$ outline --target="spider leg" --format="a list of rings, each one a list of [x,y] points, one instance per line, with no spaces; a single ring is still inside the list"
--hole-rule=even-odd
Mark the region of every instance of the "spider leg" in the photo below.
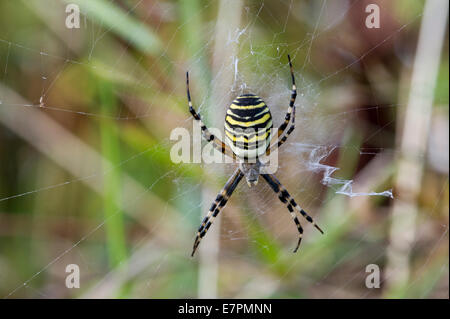
[[[273,152],[275,148],[278,148],[285,143],[289,135],[294,131],[295,127],[295,114],[296,110],[294,107],[293,112],[292,121],[291,125],[285,135],[279,140],[277,144],[272,145],[266,152],[266,155],[268,155],[272,152]]]
[[[288,110],[286,114],[285,119],[281,126],[278,129],[276,139],[277,137],[278,142],[268,149],[266,154],[270,154],[271,150],[273,150],[273,147],[278,147],[282,145],[295,128],[295,100],[297,95],[297,91],[296,87],[295,80],[292,63],[289,54],[288,58],[291,76],[292,81],[292,85],[291,96],[289,105]],[[285,136],[281,140],[279,139],[286,129],[291,119],[292,114],[292,123]]]
[[[299,233],[299,239],[296,247],[294,250],[294,254],[298,249],[302,238],[303,230],[294,211],[294,208],[299,211],[306,220],[311,223],[323,234],[322,230],[314,221],[311,216],[308,215],[295,201],[291,196],[286,189],[278,180],[273,174],[260,174],[266,181],[276,194],[278,194],[280,201],[287,205],[288,210],[289,210],[294,221],[297,226]]]
[[[201,126],[202,135],[206,141],[213,143],[214,148],[215,148],[224,154],[229,156],[231,156],[234,160],[235,156],[231,149],[222,141],[208,130],[208,129],[201,119],[200,115],[194,109],[192,104],[189,86],[189,74],[190,73],[186,72],[186,80],[187,94],[189,109],[190,112],[196,121],[200,121],[199,122]]]
[[[201,239],[205,236],[208,230],[217,216],[225,205],[244,175],[238,167],[220,192],[211,206],[207,215],[203,220],[198,230],[197,235],[194,242],[193,249],[191,256],[192,257],[200,243]]]

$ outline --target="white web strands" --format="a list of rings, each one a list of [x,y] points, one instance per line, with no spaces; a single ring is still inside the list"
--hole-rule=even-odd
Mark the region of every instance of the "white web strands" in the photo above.
[[[323,185],[332,187],[333,186],[340,186],[334,193],[345,195],[350,197],[365,196],[384,196],[394,198],[391,190],[387,190],[380,192],[376,192],[372,191],[368,192],[353,192],[353,180],[336,178],[332,177],[333,173],[340,169],[339,168],[321,163],[338,147],[336,146],[313,145],[301,143],[291,143],[291,149],[287,152],[294,153],[302,158],[301,163],[306,166],[307,169],[318,174],[322,174],[322,178],[321,181]]]

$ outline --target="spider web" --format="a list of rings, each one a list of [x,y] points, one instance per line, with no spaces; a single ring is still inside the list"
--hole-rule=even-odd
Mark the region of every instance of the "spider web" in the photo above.
[[[360,103],[354,78],[361,75],[364,63],[380,50],[398,43],[420,23],[421,11],[397,23],[358,52],[351,54],[347,45],[339,45],[339,33],[353,33],[349,19],[364,8],[364,1],[314,2],[276,1],[284,10],[275,10],[274,3],[265,2],[243,5],[240,27],[227,30],[227,38],[216,39],[218,0],[205,3],[183,22],[173,18],[178,9],[174,3],[140,2],[109,2],[122,7],[127,16],[134,16],[149,24],[156,34],[172,33],[145,69],[142,63],[148,55],[132,51],[133,42],[116,38],[114,28],[89,15],[83,16],[81,32],[63,30],[58,36],[65,50],[58,49],[52,40],[24,28],[22,36],[0,33],[3,73],[0,101],[3,115],[27,123],[32,119],[52,119],[68,130],[69,135],[83,142],[79,146],[98,151],[98,143],[87,140],[80,126],[98,126],[101,121],[112,121],[119,130],[142,126],[158,140],[152,145],[132,149],[116,164],[99,167],[94,152],[86,157],[86,165],[61,174],[61,162],[46,163],[50,172],[58,172],[58,181],[37,180],[35,185],[0,195],[0,206],[19,201],[25,207],[43,198],[50,200],[60,195],[82,190],[96,196],[97,186],[105,177],[117,171],[126,172],[136,184],[115,213],[105,218],[94,199],[89,213],[97,217],[87,227],[52,246],[48,253],[36,256],[50,245],[45,239],[34,244],[29,258],[34,270],[26,275],[13,271],[7,259],[4,263],[7,270],[1,285],[5,297],[115,297],[127,282],[133,282],[127,297],[196,297],[196,261],[189,258],[191,243],[199,220],[214,199],[200,196],[205,187],[216,193],[234,168],[235,164],[181,164],[159,169],[155,161],[173,145],[165,129],[159,135],[151,120],[166,110],[174,116],[167,126],[192,128],[192,119],[185,109],[184,72],[190,69],[194,105],[210,127],[222,128],[226,108],[234,96],[246,92],[258,93],[271,109],[275,125],[282,122],[289,102],[290,81],[286,55],[291,54],[298,88],[296,129],[281,150],[277,175],[292,195],[317,221],[328,235],[321,238],[304,220],[305,236],[299,253],[293,256],[290,250],[297,237],[295,228],[286,210],[269,187],[262,182],[251,190],[242,182],[221,214],[220,233],[220,297],[368,297],[375,293],[363,287],[366,264],[381,263],[385,257],[385,245],[376,243],[378,226],[363,224],[352,205],[363,207],[374,199],[388,207],[394,198],[389,176],[382,167],[396,155],[394,140],[382,139],[395,125],[394,121],[383,122],[382,118],[395,112],[401,104],[389,101],[365,105]],[[61,83],[91,73],[120,82],[115,92],[122,103],[115,114],[105,114],[68,91],[65,101],[57,99]],[[116,267],[105,267],[106,248],[99,241],[108,222],[122,212],[131,212],[128,223],[135,233],[128,244],[128,258]],[[197,19],[203,19],[201,46],[192,53],[180,54],[180,43]],[[81,293],[64,288],[65,266],[71,263],[80,265],[83,280]],[[212,72],[205,68],[205,61],[218,55],[214,47],[217,40],[236,46],[237,54],[223,57]],[[202,167],[208,172],[208,182],[186,175],[185,168]],[[448,226],[443,224],[438,237],[430,243],[430,257],[448,235]],[[364,117],[375,114],[377,125],[363,130],[355,124]],[[327,68],[319,64],[324,54],[337,54],[341,59]],[[155,168],[150,178],[138,175],[150,158]],[[172,81],[158,84],[153,73],[171,73]],[[158,210],[145,208],[149,197],[159,203]],[[14,85],[19,77],[33,84],[32,88]],[[24,7],[39,14],[39,2],[31,2]],[[69,210],[61,217],[69,222],[78,214]],[[56,1],[52,15],[63,12],[64,5]],[[18,135],[33,145],[33,138],[19,129]],[[343,242],[334,253],[329,241],[335,239]],[[51,209],[51,205],[33,208],[36,214]],[[303,33],[293,34],[291,25],[303,27]],[[28,150],[26,154],[41,157],[51,155]],[[231,74],[231,81],[224,87],[222,78]],[[353,161],[353,167],[341,172],[347,161]],[[322,52],[328,42],[332,43],[330,52]],[[12,136],[8,144],[22,143]],[[374,175],[381,175],[380,181],[367,178]],[[166,285],[171,287],[170,294],[161,288]],[[365,230],[355,229],[354,220]],[[421,268],[427,270],[429,258]],[[316,263],[325,265],[316,271]],[[44,153],[45,144],[37,150]],[[235,274],[236,266],[243,271]],[[90,90],[88,86],[74,86]]]

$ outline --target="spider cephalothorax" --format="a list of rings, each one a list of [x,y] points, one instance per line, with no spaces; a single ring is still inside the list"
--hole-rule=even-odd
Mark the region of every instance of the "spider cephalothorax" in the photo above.
[[[244,175],[246,179],[248,186],[251,187],[257,185],[259,176],[260,174],[260,169],[262,165],[260,161],[256,159],[256,163],[252,163],[242,162],[239,164],[239,168]]]
[[[203,136],[208,142],[212,142],[214,147],[224,154],[234,158],[239,158],[240,164],[216,198],[207,215],[203,220],[198,230],[193,247],[192,257],[198,246],[220,211],[225,205],[244,175],[250,187],[256,185],[260,174],[278,196],[281,202],[286,205],[298,229],[299,237],[294,253],[298,249],[302,238],[303,230],[295,211],[301,214],[306,220],[314,225],[319,231],[324,233],[308,214],[298,205],[285,188],[273,174],[263,173],[261,169],[263,165],[259,159],[284,144],[288,137],[295,128],[295,101],[297,94],[293,69],[289,55],[288,55],[292,84],[292,93],[287,113],[284,121],[277,131],[276,136],[272,135],[273,125],[270,110],[260,97],[253,94],[245,94],[237,97],[229,107],[225,119],[225,130],[227,145],[211,133],[201,120],[201,116],[197,114],[192,105],[189,88],[189,77],[186,73],[187,91],[189,109],[195,120],[200,122]],[[272,137],[277,141],[270,147]],[[290,121],[292,125],[285,131]]]

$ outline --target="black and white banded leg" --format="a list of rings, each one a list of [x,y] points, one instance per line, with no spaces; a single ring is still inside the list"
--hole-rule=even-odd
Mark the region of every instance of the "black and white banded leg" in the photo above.
[[[296,108],[294,108],[293,111],[292,116],[292,120],[291,125],[284,136],[278,141],[277,146],[278,148],[285,143],[289,135],[294,131],[295,127],[295,118]]]
[[[260,174],[266,181],[270,186],[276,194],[278,194],[280,201],[287,205],[288,210],[289,210],[294,221],[298,229],[299,235],[299,239],[296,248],[294,249],[294,253],[297,251],[301,242],[303,233],[303,229],[294,211],[295,208],[307,221],[311,223],[323,234],[322,230],[314,221],[311,216],[308,215],[295,201],[291,196],[286,189],[278,180],[273,174]]]
[[[244,175],[239,168],[233,173],[233,174],[227,182],[221,191],[217,196],[215,200],[211,206],[207,215],[203,220],[199,228],[194,242],[193,249],[191,256],[193,256],[196,250],[199,245],[201,240],[206,234],[208,230],[221,210],[226,204],[228,200],[239,183]]]
[[[274,151],[275,148],[278,148],[285,143],[289,135],[294,131],[295,127],[295,115],[296,109],[294,108],[293,110],[292,121],[291,125],[284,136],[280,139],[279,139],[278,143],[275,144],[270,147],[270,149],[268,149],[267,154],[269,154]]]
[[[292,83],[292,87],[290,101],[287,113],[286,114],[285,119],[281,126],[278,129],[276,137],[277,137],[277,143],[267,150],[267,154],[270,154],[271,151],[273,151],[273,147],[278,147],[282,145],[295,128],[295,102],[297,95],[297,90],[295,82],[295,78],[291,61],[289,54],[288,57]],[[280,136],[284,133],[291,119],[292,116],[292,123],[287,132],[285,136],[280,140]]]
[[[189,109],[190,112],[196,121],[200,121],[199,122],[201,126],[202,134],[206,141],[213,143],[214,148],[215,148],[224,154],[229,156],[235,159],[235,156],[231,149],[222,141],[208,130],[208,129],[201,119],[200,115],[197,113],[193,107],[190,94],[189,83],[189,74],[190,73],[186,72],[186,80],[187,94]]]

